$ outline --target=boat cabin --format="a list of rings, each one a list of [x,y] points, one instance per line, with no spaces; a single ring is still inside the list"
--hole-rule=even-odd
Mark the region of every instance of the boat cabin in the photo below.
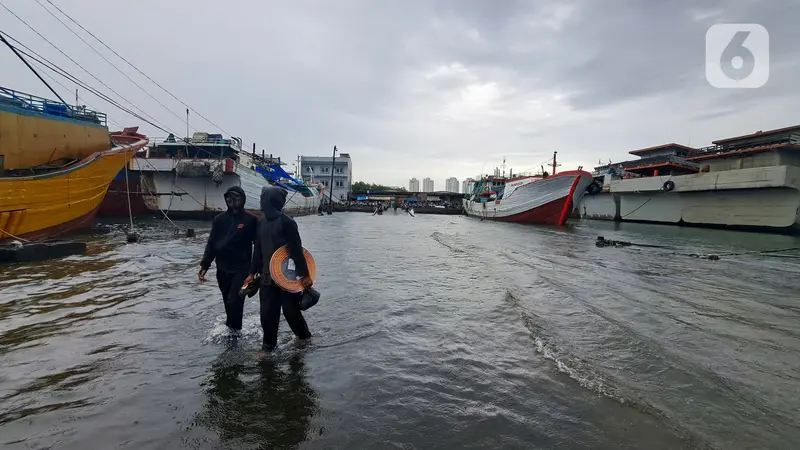
[[[143,157],[149,158],[188,158],[211,159],[228,159],[239,160],[239,155],[242,151],[242,139],[235,137],[226,140],[221,134],[211,134],[204,132],[195,132],[191,138],[176,138],[171,132],[167,138],[154,138]]]
[[[608,175],[621,178],[644,177],[667,175],[682,175],[700,172],[700,165],[689,161],[685,159],[694,154],[697,150],[691,147],[673,143],[667,144],[630,151],[629,153],[640,157],[640,159],[609,164],[595,167],[594,178],[602,180]]]
[[[610,182],[615,179],[620,179],[669,175],[685,175],[701,172],[701,165],[687,159],[698,151],[694,148],[675,143],[670,143],[661,145],[629,151],[631,155],[639,156],[640,159],[607,164],[595,167],[592,175],[594,179],[607,189]]]
[[[532,180],[546,178],[548,175],[546,171],[542,173],[533,175],[529,174],[515,174],[509,173],[508,177],[502,176],[496,173],[494,176],[486,176],[474,182],[473,188],[470,197],[471,201],[482,203],[501,200],[506,192],[511,192],[520,186]]]
[[[641,159],[596,166],[592,177],[606,186],[612,179],[669,175],[683,175],[706,171],[714,172],[747,168],[779,166],[786,165],[800,167],[800,125],[758,132],[745,135],[713,141],[711,147],[695,148],[673,143],[628,152]]]
[[[699,149],[687,159],[691,161],[708,165],[711,171],[720,171],[747,168],[778,166],[787,165],[800,167],[800,125],[793,126],[765,131],[760,130],[755,133],[713,141],[711,146]]]

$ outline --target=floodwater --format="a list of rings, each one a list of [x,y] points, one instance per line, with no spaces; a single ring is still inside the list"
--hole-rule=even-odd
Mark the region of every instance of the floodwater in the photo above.
[[[388,214],[347,213],[297,218],[305,245],[318,261],[321,302],[305,314],[315,337],[306,345],[296,343],[282,320],[278,351],[262,360],[257,358],[260,335],[257,301],[247,300],[244,338],[234,347],[226,339],[221,298],[214,283],[198,284],[195,275],[209,224],[179,223],[199,230],[197,238],[176,237],[159,222],[138,224],[149,236],[132,245],[118,232],[89,237],[88,255],[43,263],[0,267],[0,447],[7,450],[39,448],[79,449],[334,448],[543,448],[598,449],[641,448],[790,449],[800,441],[800,258],[760,256],[753,251],[800,246],[799,238],[671,227],[580,222],[563,229],[492,223],[461,217]],[[594,237],[670,246],[675,249],[595,247]],[[718,261],[683,256],[689,253],[722,255]]]

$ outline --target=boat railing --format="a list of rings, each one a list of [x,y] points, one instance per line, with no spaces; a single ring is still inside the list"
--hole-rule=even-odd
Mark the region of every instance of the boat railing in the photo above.
[[[46,115],[69,118],[77,120],[99,124],[103,126],[107,126],[107,115],[101,112],[90,110],[83,106],[78,107],[40,97],[6,88],[0,86],[0,104],[4,104],[10,106]]]
[[[695,168],[700,170],[700,165],[696,163],[688,161],[681,157],[673,155],[665,155],[661,156],[658,156],[623,162],[615,166],[620,167],[624,169],[631,168],[672,163]]]
[[[217,137],[208,137],[203,139],[195,137],[189,138],[171,136],[164,138],[151,138],[150,141],[152,146],[156,146],[165,144],[186,145],[205,145],[228,146],[239,152],[242,151],[241,141],[237,139],[229,139]]]
[[[724,153],[740,150],[754,149],[778,145],[796,145],[800,146],[800,134],[792,134],[775,137],[765,137],[755,141],[752,139],[738,143],[729,143],[717,144],[696,149],[691,155],[692,157],[697,156]]]
[[[662,155],[635,160],[619,162],[596,167],[592,173],[593,177],[598,177],[607,174],[611,169],[618,170],[622,170],[646,166],[666,164],[672,163],[681,165],[685,167],[691,167],[699,170],[701,166],[700,164],[689,161],[681,157],[674,155]]]

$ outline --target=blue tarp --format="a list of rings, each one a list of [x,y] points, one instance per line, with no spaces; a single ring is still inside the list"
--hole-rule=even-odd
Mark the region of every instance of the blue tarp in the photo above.
[[[296,188],[292,186],[287,185],[279,181],[274,181],[277,185],[289,191],[296,191]]]
[[[405,203],[410,203],[419,202],[419,200],[415,198],[409,198],[405,200]]]
[[[367,196],[361,195],[360,195],[356,197],[357,202],[358,201],[362,201],[367,200]]]
[[[276,181],[280,178],[286,178],[299,185],[302,185],[303,183],[293,178],[278,165],[272,165],[265,167],[257,166],[256,171],[266,178]]]

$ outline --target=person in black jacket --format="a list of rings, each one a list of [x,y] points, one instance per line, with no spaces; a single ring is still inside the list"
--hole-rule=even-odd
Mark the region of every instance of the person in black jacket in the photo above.
[[[245,192],[238,186],[233,186],[226,191],[224,195],[228,210],[218,215],[213,219],[211,230],[200,265],[198,276],[200,282],[206,282],[205,275],[211,264],[216,258],[216,277],[223,299],[227,319],[225,324],[231,329],[237,331],[241,330],[244,304],[244,298],[239,296],[239,291],[248,275],[251,259],[253,244],[255,240],[258,224],[257,216],[243,210],[246,198]]]
[[[276,250],[284,245],[288,245],[290,258],[295,262],[295,269],[305,289],[313,285],[302,249],[302,243],[296,222],[282,212],[286,199],[287,191],[278,187],[264,186],[261,195],[261,207],[264,217],[259,222],[250,274],[246,282],[251,281],[257,273],[261,274],[261,285],[259,291],[261,325],[264,333],[262,349],[271,352],[276,346],[281,309],[286,320],[294,334],[301,339],[309,339],[311,335],[300,308],[301,294],[290,293],[282,289],[271,280],[269,268],[270,259]]]

